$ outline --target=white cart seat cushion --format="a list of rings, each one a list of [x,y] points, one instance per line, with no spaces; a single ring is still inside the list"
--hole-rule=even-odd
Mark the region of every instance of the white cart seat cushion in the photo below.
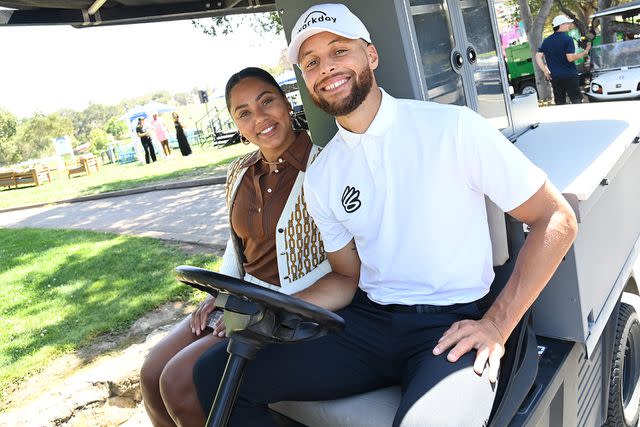
[[[309,427],[325,427],[330,426],[351,427],[386,427],[391,426],[401,399],[400,386],[393,386],[362,394],[334,400],[311,402],[294,402],[284,401],[270,405],[271,408]]]

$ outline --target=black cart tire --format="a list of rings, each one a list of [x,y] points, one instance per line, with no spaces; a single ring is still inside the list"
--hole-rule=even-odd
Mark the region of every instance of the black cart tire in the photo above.
[[[640,323],[637,312],[631,305],[621,302],[618,318],[610,383],[607,421],[604,426],[613,427],[637,427],[640,412]]]

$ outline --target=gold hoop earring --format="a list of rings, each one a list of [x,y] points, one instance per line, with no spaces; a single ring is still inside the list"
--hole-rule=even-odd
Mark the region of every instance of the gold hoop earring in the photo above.
[[[244,145],[248,145],[250,144],[249,140],[247,140],[244,136],[240,134],[240,140]]]

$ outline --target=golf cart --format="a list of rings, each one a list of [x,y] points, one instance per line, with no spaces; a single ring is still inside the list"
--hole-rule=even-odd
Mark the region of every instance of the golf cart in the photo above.
[[[640,102],[576,105],[539,108],[535,95],[510,97],[505,67],[499,49],[495,10],[489,0],[375,0],[348,0],[343,2],[367,24],[382,60],[375,76],[383,88],[393,96],[469,106],[485,117],[543,170],[572,205],[579,222],[578,237],[553,278],[508,340],[496,399],[489,426],[635,426],[638,421],[640,397],[640,301],[636,267],[640,248],[640,151],[638,142]],[[219,392],[210,425],[223,426],[234,399],[243,364],[253,356],[255,348],[270,343],[306,339],[341,328],[341,320],[313,306],[199,269],[183,268],[177,272],[178,280],[220,295],[217,302],[226,308],[227,325],[243,345],[231,345],[232,357]],[[0,6],[16,7],[14,11],[0,11],[0,25],[67,24],[84,27],[270,11],[279,12],[287,36],[300,14],[318,0],[249,0],[204,2],[155,0],[105,1],[0,1]],[[271,408],[287,417],[290,426],[390,426],[399,401],[399,387],[392,387],[342,399],[319,402],[279,402]],[[491,292],[498,294],[513,269],[516,256],[527,235],[527,227],[504,214],[489,201],[487,215],[490,226],[496,275]],[[326,144],[335,131],[335,121],[313,105],[298,73],[306,117],[315,144]]]
[[[600,11],[592,15],[592,29],[599,19],[601,30],[604,25],[612,25],[610,19],[619,18],[614,22],[629,31],[616,33],[616,42],[594,46],[590,53],[592,70],[592,78],[587,95],[591,101],[620,100],[631,99],[640,99],[640,1],[634,1]]]

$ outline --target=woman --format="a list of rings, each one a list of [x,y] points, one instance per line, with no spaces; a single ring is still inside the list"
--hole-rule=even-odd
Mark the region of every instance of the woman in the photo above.
[[[302,192],[302,185],[306,168],[319,152],[319,148],[312,145],[306,131],[293,131],[290,113],[292,109],[282,89],[268,72],[258,68],[247,68],[231,76],[226,86],[227,107],[244,141],[255,144],[260,149],[237,160],[229,167],[226,186],[226,193],[231,229],[231,235],[224,254],[221,273],[236,277],[288,294],[301,291],[330,271],[318,230],[306,210]],[[204,425],[205,419],[198,402],[191,374],[195,362],[206,349],[224,339],[223,326],[219,320],[210,321],[209,317],[213,310],[213,297],[208,297],[194,313],[175,327],[172,332],[152,349],[141,370],[142,393],[146,408],[154,426],[189,426]],[[295,229],[306,230],[296,235]]]
[[[176,131],[176,136],[179,146],[180,151],[183,156],[189,156],[192,152],[191,148],[184,132],[184,129],[177,113],[178,112],[173,112],[172,115]]]

